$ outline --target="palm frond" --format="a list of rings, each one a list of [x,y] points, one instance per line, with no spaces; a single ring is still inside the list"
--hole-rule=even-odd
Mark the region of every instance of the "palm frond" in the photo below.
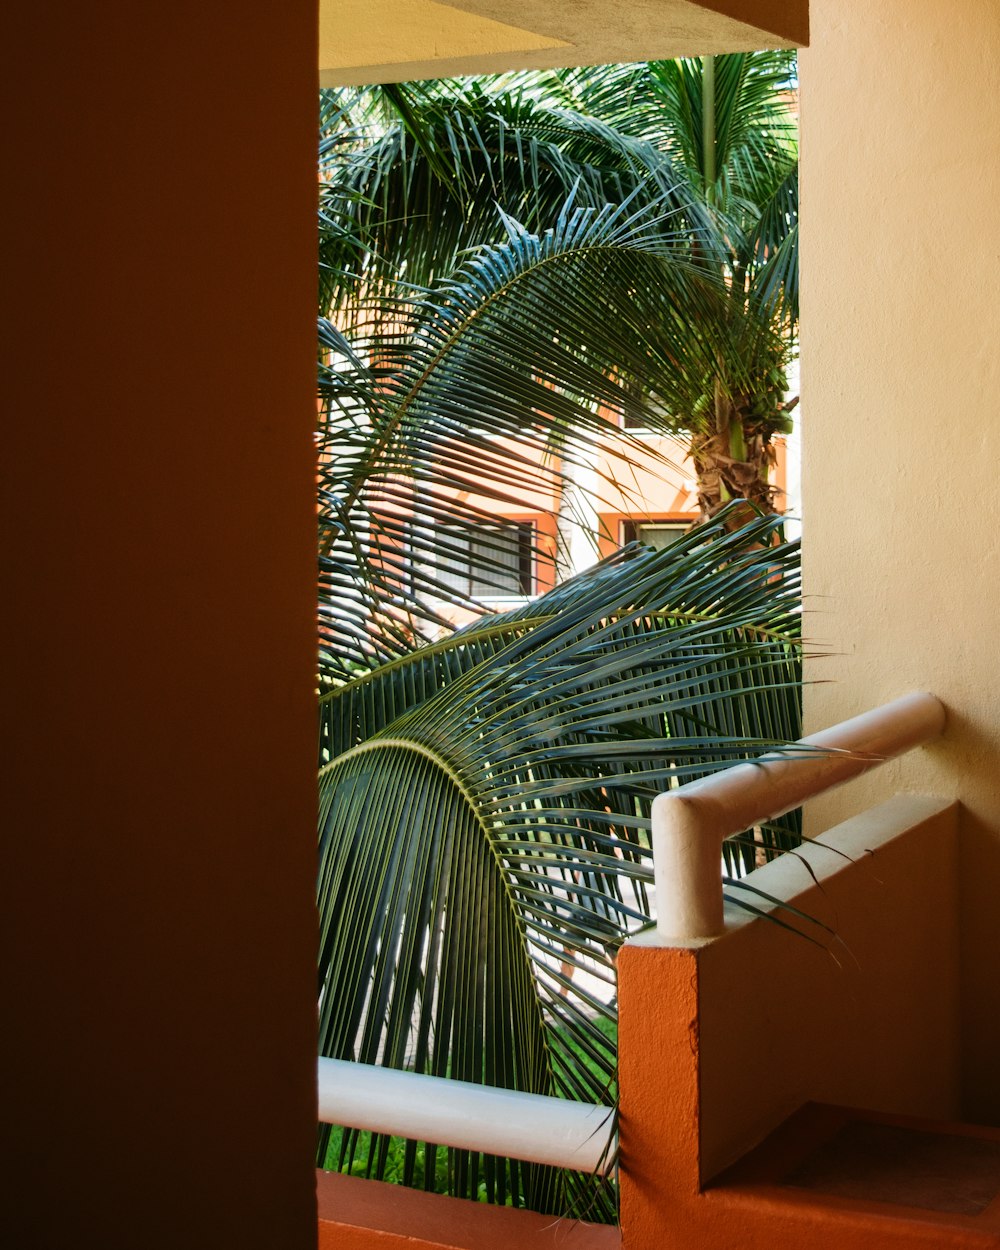
[[[523,609],[478,622],[446,642],[332,690],[321,700],[326,763],[321,771],[321,1051],[326,1055],[614,1105],[613,956],[622,940],[648,921],[651,872],[649,813],[654,795],[673,784],[758,754],[769,728],[777,744],[798,733],[798,548],[778,540],[778,520],[764,517],[734,534],[722,518],[664,552],[631,548]],[[612,1217],[615,1199],[606,1181],[450,1150],[451,1192],[502,1200],[508,1195],[538,1209]],[[326,1163],[348,1166],[364,1135],[344,1132],[331,1160],[327,1130],[319,1146]],[[418,1178],[414,1144],[405,1180],[432,1184],[435,1168]],[[382,1141],[363,1148],[377,1175]],[[580,969],[593,978],[590,992],[573,980]],[[424,1144],[425,1163],[437,1152]]]
[[[614,953],[627,935],[647,925],[651,907],[650,804],[657,793],[800,737],[798,553],[777,519],[728,509],[660,553],[634,545],[529,603],[490,613],[449,572],[475,525],[482,584],[502,588],[510,573],[510,516],[565,508],[577,470],[593,471],[599,439],[626,463],[641,447],[627,423],[699,436],[729,399],[765,442],[797,311],[797,187],[786,103],[775,96],[790,67],[786,53],[716,58],[717,185],[705,189],[700,63],[666,63],[324,93],[321,103],[319,531],[320,535],[320,1025],[322,1054],[615,1105]],[[610,1181],[338,1128],[320,1130],[320,1164],[561,1214],[613,1219],[616,1199]],[[733,878],[800,835],[795,816],[732,841],[723,852]],[[536,536],[529,555],[538,568],[554,553]],[[456,610],[474,618],[455,629]]]
[[[347,308],[363,283],[395,281],[404,256],[406,282],[428,286],[450,271],[469,247],[503,240],[497,206],[532,230],[551,225],[572,190],[578,205],[597,208],[638,195],[657,200],[673,217],[672,226],[700,236],[704,249],[710,246],[711,230],[702,205],[655,148],[595,117],[552,104],[523,89],[512,90],[501,79],[495,83],[455,83],[447,95],[418,83],[396,88],[406,119],[350,152],[323,184],[321,220],[329,222],[334,239],[342,232],[363,239],[367,253],[365,265],[351,274],[341,266],[342,286],[327,288],[328,309]],[[321,229],[321,256],[328,265],[325,234]]]
[[[757,223],[748,237],[746,249],[752,296],[774,321],[797,324],[799,312],[798,235],[798,167],[796,162],[789,170],[762,207]]]
[[[442,627],[442,562],[449,560],[448,534],[489,517],[490,502],[557,493],[568,465],[587,461],[597,436],[641,448],[619,423],[626,414],[647,425],[671,428],[672,414],[689,414],[717,365],[719,344],[727,342],[733,392],[745,388],[771,352],[769,331],[738,314],[719,275],[688,260],[686,235],[667,232],[657,204],[635,210],[630,202],[597,211],[576,206],[569,200],[552,228],[538,236],[503,214],[504,243],[479,249],[456,274],[412,307],[406,326],[363,326],[322,374],[323,416],[320,429],[320,497],[323,652],[328,662],[365,663],[407,650],[412,636]]]

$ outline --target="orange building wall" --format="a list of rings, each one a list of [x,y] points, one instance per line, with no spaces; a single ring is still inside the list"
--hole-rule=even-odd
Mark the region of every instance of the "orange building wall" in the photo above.
[[[746,1173],[719,1173],[810,1099],[896,1114],[953,1120],[959,1104],[957,805],[945,801],[903,796],[845,823],[802,851],[817,880],[791,855],[755,872],[751,884],[832,928],[835,936],[819,929],[820,947],[771,923],[729,911],[725,936],[685,947],[659,947],[652,934],[631,940],[619,953],[619,1080],[621,1115],[621,1222],[624,1250],[811,1250],[818,1245],[844,1250],[995,1246],[1000,1243],[1000,1202],[975,1219],[871,1201],[845,1200],[780,1182],[789,1164],[768,1184]],[[935,1194],[934,1178],[923,1177],[927,1194]],[[787,910],[778,917],[803,927]],[[982,1131],[993,1142],[1000,1134]]]
[[[601,499],[597,508],[600,525],[600,555],[610,555],[619,544],[622,522],[671,521],[694,523],[700,515],[694,466],[687,454],[684,439],[642,434],[637,436],[640,446],[630,450],[627,459],[608,446],[602,447],[597,469],[602,479]],[[777,492],[774,502],[777,511],[785,512],[787,508],[788,448],[784,437],[774,440],[775,462],[770,479]]]
[[[314,568],[315,7],[304,0],[102,4],[6,7],[4,285],[11,313],[3,334],[4,685],[3,1028],[2,1243],[14,1250],[76,1246],[96,1250],[275,1250],[314,1246],[315,854]]]

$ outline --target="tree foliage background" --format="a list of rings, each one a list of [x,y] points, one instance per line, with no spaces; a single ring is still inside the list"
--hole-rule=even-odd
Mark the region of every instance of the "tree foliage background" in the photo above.
[[[649,808],[657,792],[800,736],[798,547],[785,539],[766,481],[772,436],[788,427],[785,375],[797,323],[797,198],[790,56],[770,53],[321,94],[319,529],[320,557],[320,997],[322,1054],[613,1105],[615,1100],[614,951],[650,914]],[[570,479],[598,437],[615,439],[623,457],[638,446],[628,422],[685,435],[696,461],[705,523],[665,552],[631,546],[539,598],[490,614],[443,578],[456,527],[493,520],[491,506]],[[614,1218],[611,1182],[532,1164],[323,1127],[318,1156],[329,1165],[546,1211]],[[734,881],[758,854],[751,832],[726,855]],[[771,845],[795,843],[795,818],[764,832]],[[483,576],[502,574],[500,551],[484,559]],[[454,607],[472,612],[471,624],[454,627]],[[745,884],[733,896],[753,908],[753,892]]]

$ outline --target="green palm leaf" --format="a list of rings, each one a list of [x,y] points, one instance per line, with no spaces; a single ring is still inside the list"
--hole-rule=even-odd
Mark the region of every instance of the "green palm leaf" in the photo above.
[[[531,230],[545,229],[558,217],[571,190],[579,206],[595,208],[632,198],[635,208],[656,200],[671,217],[671,228],[699,238],[703,251],[714,245],[710,223],[698,198],[653,145],[592,115],[569,108],[538,89],[499,80],[407,84],[377,89],[383,100],[388,92],[403,120],[391,126],[370,125],[367,142],[355,142],[336,165],[329,165],[322,189],[320,254],[325,280],[321,285],[321,312],[352,309],[365,288],[390,286],[401,278],[400,259],[405,258],[405,283],[428,286],[449,273],[470,247],[502,241],[504,233],[496,206]],[[352,264],[340,249],[343,237],[362,239],[366,253]]]
[[[586,462],[597,436],[639,448],[619,423],[624,415],[661,428],[677,428],[673,413],[691,412],[716,366],[719,344],[725,342],[732,369],[725,385],[738,394],[774,355],[770,330],[735,313],[722,277],[688,259],[688,236],[664,231],[660,204],[582,209],[570,199],[552,228],[539,236],[503,214],[504,243],[480,248],[454,275],[413,306],[406,322],[383,334],[373,322],[358,324],[346,344],[328,322],[320,330],[337,359],[320,375],[324,407],[320,433],[322,651],[328,676],[340,679],[345,664],[365,664],[409,650],[411,636],[447,625],[437,608],[445,592],[440,570],[454,527],[490,519],[489,501],[512,502],[527,489],[557,490],[569,465]]]
[[[662,553],[633,546],[529,604],[491,615],[447,578],[465,526],[496,523],[495,512],[557,511],[577,468],[592,469],[598,440],[627,458],[640,447],[626,421],[708,442],[721,436],[729,462],[760,454],[780,420],[783,374],[797,315],[797,185],[787,106],[775,94],[792,81],[786,53],[714,58],[715,174],[706,177],[703,63],[666,63],[322,94],[321,106],[319,519],[321,675],[320,760],[320,1025],[322,1054],[611,1105],[615,1102],[614,951],[650,914],[649,810],[655,794],[800,736],[798,550],[782,538],[780,519],[728,509]],[[547,1211],[612,1219],[615,1202],[611,1181],[334,1127],[320,1130],[320,1163]],[[736,878],[771,849],[795,844],[799,831],[795,815],[725,846],[726,870]],[[482,579],[504,584],[504,541],[484,539]],[[453,628],[456,607],[477,615],[469,626]],[[536,545],[535,564],[553,557]]]
[[[482,620],[440,644],[344,684],[321,700],[325,763],[321,771],[321,1052],[326,1055],[612,1105],[615,1097],[613,953],[649,916],[651,801],[662,789],[759,753],[763,728],[779,743],[798,735],[798,570],[796,545],[780,541],[778,519],[762,518],[732,534],[722,517],[664,552],[632,548],[516,612]],[[525,1164],[444,1151],[451,1193],[521,1202],[541,1210],[612,1217],[615,1199],[609,1182]],[[390,1143],[347,1130],[334,1139],[325,1128],[319,1150],[327,1165],[349,1167],[360,1149],[373,1176],[386,1166]],[[412,1145],[404,1156],[403,1180],[434,1185],[436,1149]],[[581,989],[569,974],[584,967],[596,990]]]

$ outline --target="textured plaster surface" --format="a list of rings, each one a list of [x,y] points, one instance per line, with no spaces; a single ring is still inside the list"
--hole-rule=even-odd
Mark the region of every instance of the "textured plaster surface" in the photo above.
[[[1000,10],[994,0],[916,0],[903,7],[886,0],[814,0],[811,47],[801,55],[803,342],[802,346],[804,547],[807,635],[835,653],[808,666],[807,731],[813,731],[915,688],[931,690],[947,704],[950,719],[943,739],[814,803],[807,826],[813,832],[900,789],[954,796],[962,802],[960,865],[967,1115],[1000,1123],[1000,960],[995,917],[1000,885],[1000,689],[996,660],[1000,629],[1000,516],[992,478],[1000,453],[995,397],[1000,390],[1000,306],[993,277],[1000,253]]]
[[[805,1101],[822,1101],[892,1113],[956,1119],[960,1110],[956,804],[905,794],[847,821],[804,848],[756,871],[748,882],[794,910],[770,906],[764,898],[744,891],[743,898],[800,931],[804,936],[732,909],[724,936],[700,952],[702,1176],[706,1180],[733,1161]],[[741,1080],[736,1076],[747,1055],[758,1056],[767,1079]]]

